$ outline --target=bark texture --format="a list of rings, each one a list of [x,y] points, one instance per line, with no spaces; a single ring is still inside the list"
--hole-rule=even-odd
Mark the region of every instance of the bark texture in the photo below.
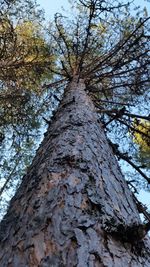
[[[65,94],[59,109],[55,115],[42,143],[30,168],[15,196],[12,200],[7,214],[1,224],[0,233],[0,267],[71,267],[75,266],[82,267],[146,267],[150,266],[149,240],[146,238],[139,240],[132,237],[132,225],[138,226],[141,222],[130,191],[121,173],[117,162],[109,145],[103,129],[97,120],[97,116],[92,103],[85,90],[85,86],[83,81],[75,78],[66,90]]]

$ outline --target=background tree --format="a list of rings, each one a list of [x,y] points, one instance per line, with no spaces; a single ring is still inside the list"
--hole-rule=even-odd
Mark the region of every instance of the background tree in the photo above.
[[[150,166],[149,162],[150,148],[150,143],[149,145],[150,139],[150,123],[148,120],[140,119],[136,119],[134,122],[134,128],[136,128],[136,131],[132,130],[131,133],[133,138],[133,142],[137,144],[138,146],[138,153],[136,154],[137,158],[138,161],[141,162],[141,166],[149,168]]]
[[[144,135],[142,131],[133,126],[134,118],[143,118],[149,120],[148,115],[137,115],[132,112],[132,105],[137,104],[145,97],[148,91],[149,80],[148,75],[148,53],[149,48],[147,23],[149,19],[145,13],[139,20],[139,14],[134,17],[130,15],[129,5],[108,3],[101,1],[78,1],[82,4],[77,3],[77,9],[74,20],[68,21],[61,14],[56,14],[54,26],[50,28],[49,35],[53,45],[52,52],[57,59],[57,67],[50,66],[51,72],[55,74],[52,84],[45,84],[44,87],[63,87],[70,84],[65,91],[64,99],[54,119],[35,160],[11,204],[9,211],[2,223],[3,233],[6,221],[8,226],[6,230],[9,236],[14,230],[9,229],[11,219],[14,223],[13,213],[17,206],[18,210],[15,214],[18,222],[15,231],[15,243],[20,239],[20,220],[26,221],[28,229],[24,226],[23,230],[26,236],[19,245],[21,253],[26,250],[25,254],[33,264],[44,266],[50,264],[69,264],[69,257],[67,258],[65,253],[71,253],[75,265],[83,266],[87,266],[89,260],[93,264],[103,263],[108,265],[116,247],[118,256],[118,245],[124,252],[124,243],[126,243],[124,265],[130,262],[132,267],[136,261],[136,266],[149,266],[149,257],[146,242],[142,239],[149,228],[149,215],[143,206],[133,197],[139,211],[143,213],[148,223],[141,224],[131,196],[123,179],[118,176],[112,179],[113,175],[118,168],[111,152],[107,160],[110,166],[102,166],[102,176],[98,175],[99,171],[91,159],[93,166],[97,171],[91,170],[89,164],[92,152],[86,153],[88,142],[84,142],[83,157],[76,158],[76,150],[78,155],[79,149],[78,145],[73,144],[73,155],[69,145],[75,143],[73,137],[76,131],[83,131],[84,140],[90,139],[91,134],[95,134],[92,129],[89,135],[87,130],[80,128],[88,121],[88,117],[93,119],[90,123],[95,123],[97,116],[93,115],[93,106],[83,89],[93,98],[100,123],[99,129],[103,132],[101,123],[112,139],[109,143],[117,157],[126,161],[140,173],[148,185],[149,177],[135,163],[117,144],[113,142],[113,137],[109,132],[117,122],[117,127],[115,139],[121,135],[117,134],[119,128],[124,135],[125,131],[129,135],[129,128]],[[100,235],[108,245],[103,247],[110,253],[108,263],[104,260],[103,255],[96,247],[101,247],[99,241]],[[116,187],[120,188],[119,184],[123,184],[124,190],[119,188],[119,194],[126,198],[124,194],[130,199],[130,205],[124,200],[118,208],[119,200],[113,197],[113,192],[116,196]],[[14,248],[10,247],[7,256],[2,251],[3,266],[7,266],[6,263],[11,254],[16,255],[17,244]],[[12,256],[10,264],[25,264],[25,256],[21,259],[18,252],[17,262]],[[78,207],[79,213],[75,210],[77,204],[67,204],[79,197],[79,191],[82,201]],[[107,141],[103,138],[103,145],[102,163],[105,161],[103,157],[111,151],[104,145]],[[83,188],[67,191],[74,188],[72,183],[78,183],[78,179],[82,181]],[[46,242],[44,229],[49,226],[49,233],[55,233],[50,235]],[[65,151],[66,133],[63,129],[69,129],[68,136],[69,143]],[[121,212],[123,205],[131,218],[128,222],[127,216]],[[101,153],[92,147],[97,157],[94,157],[95,163]],[[24,205],[24,212],[20,211],[20,199]],[[139,255],[139,250],[147,251],[147,259],[145,254]],[[103,194],[106,204],[102,204],[100,200]],[[94,139],[95,143],[100,142],[102,136]],[[2,246],[5,245],[5,236],[2,235]],[[85,172],[85,183],[80,179]],[[81,257],[82,251],[86,256],[82,262]],[[94,208],[94,212],[90,218],[87,216]],[[70,129],[70,122],[72,116],[73,129]],[[108,176],[114,181],[110,186]],[[67,223],[66,218],[70,224],[66,226],[66,230],[62,230]],[[68,168],[71,176],[64,173]],[[104,182],[107,189],[102,193]],[[107,210],[107,205],[112,208],[112,212]],[[65,137],[61,139],[61,132],[65,133]],[[94,248],[92,244],[93,240],[97,240]],[[34,223],[32,227],[28,214]],[[48,179],[47,167],[51,174]],[[38,240],[43,244],[39,249]],[[76,178],[74,172],[80,170]],[[62,182],[62,177],[66,178],[67,182]],[[102,236],[97,227],[102,229]],[[34,203],[38,195],[38,203]],[[111,241],[114,246],[110,250]],[[80,135],[75,137],[80,141]],[[72,213],[75,219],[70,219]],[[88,252],[83,248],[88,246]],[[86,173],[90,169],[90,176]],[[27,203],[31,203],[28,210]],[[69,205],[73,211],[69,212]],[[129,185],[135,186],[129,181]],[[84,102],[89,104],[85,107]],[[87,243],[90,236],[89,246]],[[121,262],[119,258],[118,267]],[[102,183],[102,188],[98,185]],[[76,229],[76,233],[71,233]],[[113,173],[108,174],[109,170]],[[112,204],[116,203],[115,208]],[[52,243],[48,242],[51,238]],[[67,251],[69,246],[71,250]]]
[[[50,46],[46,41],[44,29],[41,22],[44,20],[42,11],[38,9],[37,5],[32,1],[2,1],[0,4],[0,85],[0,145],[1,149],[0,166],[1,169],[0,182],[1,187],[0,192],[0,200],[6,205],[5,199],[9,199],[8,194],[12,195],[22,175],[23,171],[27,167],[33,156],[36,145],[36,139],[40,136],[40,132],[39,128],[42,123],[39,114],[49,110],[52,108],[52,104],[47,106],[50,98],[50,94],[47,95],[47,90],[42,89],[42,82],[52,77],[49,70],[49,66],[54,63],[54,58],[51,54]]]

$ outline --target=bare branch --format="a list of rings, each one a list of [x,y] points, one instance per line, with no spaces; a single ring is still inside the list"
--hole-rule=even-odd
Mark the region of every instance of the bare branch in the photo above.
[[[150,183],[150,179],[146,174],[141,171],[140,167],[139,167],[134,163],[133,163],[127,153],[121,153],[118,149],[118,145],[113,143],[110,141],[109,142],[110,144],[113,150],[113,151],[116,155],[117,156],[125,161],[129,164],[148,182],[149,185]]]

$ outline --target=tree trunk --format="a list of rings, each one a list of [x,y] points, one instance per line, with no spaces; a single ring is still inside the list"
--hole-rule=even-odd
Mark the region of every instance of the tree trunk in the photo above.
[[[118,164],[105,135],[102,126],[98,121],[94,106],[86,92],[84,82],[75,78],[66,89],[63,99],[58,110],[55,115],[33,162],[24,178],[22,183],[15,196],[12,200],[7,214],[2,221],[0,231],[0,267],[71,267],[75,266],[82,267],[90,267],[107,266],[124,267],[128,266],[133,267],[146,267],[150,266],[149,240],[147,236],[143,239],[139,235],[139,226],[141,222],[130,191],[120,171]]]

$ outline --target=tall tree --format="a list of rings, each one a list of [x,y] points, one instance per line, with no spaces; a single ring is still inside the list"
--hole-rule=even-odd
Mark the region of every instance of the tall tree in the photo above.
[[[102,1],[78,1],[75,19],[65,23],[66,18],[59,14],[55,15],[55,27],[49,33],[53,46],[53,50],[57,60],[57,66],[50,69],[56,76],[56,81],[45,86],[56,88],[60,86],[65,86],[64,95],[57,111],[50,122],[49,128],[32,164],[23,178],[22,183],[10,204],[8,211],[1,224],[0,266],[100,266],[150,266],[149,239],[146,232],[150,229],[150,216],[138,201],[128,187],[127,183],[122,175],[114,154],[130,163],[144,178],[148,184],[150,181],[146,174],[124,153],[119,150],[118,146],[107,139],[105,132],[109,128],[110,124],[116,121],[125,127],[141,132],[139,128],[134,127],[131,118],[142,116],[131,113],[129,107],[146,93],[148,86],[148,39],[147,27],[148,17],[138,19],[131,16],[127,5]],[[142,224],[139,215],[139,211],[145,214],[147,222]],[[150,119],[146,115],[144,119]]]

